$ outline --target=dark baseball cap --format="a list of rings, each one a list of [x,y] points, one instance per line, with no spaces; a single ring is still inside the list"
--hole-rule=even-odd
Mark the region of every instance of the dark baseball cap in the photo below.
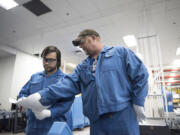
[[[95,30],[91,29],[86,29],[82,31],[81,31],[76,39],[72,41],[72,44],[75,46],[79,46],[84,40],[86,36],[89,36],[94,35],[98,37],[100,37],[99,32],[98,34]]]

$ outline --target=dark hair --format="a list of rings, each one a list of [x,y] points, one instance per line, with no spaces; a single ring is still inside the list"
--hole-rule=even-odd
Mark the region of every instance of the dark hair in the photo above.
[[[48,55],[47,54],[54,52],[56,52],[57,66],[58,69],[61,65],[61,53],[59,49],[57,47],[53,46],[48,46],[42,51],[41,56],[42,58],[46,58],[44,57]]]

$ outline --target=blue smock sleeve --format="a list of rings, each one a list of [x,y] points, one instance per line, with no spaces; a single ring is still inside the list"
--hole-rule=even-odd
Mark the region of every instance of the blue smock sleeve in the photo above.
[[[79,76],[80,66],[78,65],[74,72],[72,74],[66,75],[65,76],[61,81],[55,84],[48,86],[48,88],[46,88],[40,91],[39,92],[41,96],[40,102],[44,105],[51,105],[58,102],[58,100],[73,98],[74,98],[74,96],[80,93],[80,87]]]
[[[22,97],[26,97],[29,96],[30,83],[30,79],[22,88],[21,91],[20,91],[18,96],[17,97],[18,99]]]
[[[126,49],[126,47],[124,53],[125,57],[126,65],[128,77],[129,77],[132,83],[132,87],[131,85],[132,91],[132,100],[133,104],[139,105],[140,106],[144,106],[145,98],[147,96],[148,90],[148,72],[145,66],[141,60],[129,49]]]
[[[63,115],[70,109],[72,104],[74,100],[74,97],[71,98],[67,100],[61,101],[60,101],[54,105],[52,105],[54,106],[50,108],[51,114],[52,119],[56,119],[55,118]]]

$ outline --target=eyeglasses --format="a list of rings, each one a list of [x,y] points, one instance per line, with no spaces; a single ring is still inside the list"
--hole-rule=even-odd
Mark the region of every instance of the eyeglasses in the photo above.
[[[50,58],[43,58],[43,62],[51,63],[56,61],[56,59]]]

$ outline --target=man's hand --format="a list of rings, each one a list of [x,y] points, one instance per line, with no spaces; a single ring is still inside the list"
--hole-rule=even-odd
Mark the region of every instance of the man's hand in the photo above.
[[[49,109],[45,109],[39,112],[35,111],[34,112],[34,113],[36,117],[38,120],[42,120],[46,118],[51,117],[51,111]]]
[[[43,110],[44,109],[48,108],[50,106],[44,106],[40,103],[41,95],[39,93],[35,93],[27,97],[23,97],[19,99],[18,98],[17,104],[24,107],[25,108],[31,109],[33,111],[39,111],[39,112]]]
[[[144,107],[133,104],[133,107],[136,113],[136,115],[138,122],[143,122],[145,120],[146,116],[145,117]]]

